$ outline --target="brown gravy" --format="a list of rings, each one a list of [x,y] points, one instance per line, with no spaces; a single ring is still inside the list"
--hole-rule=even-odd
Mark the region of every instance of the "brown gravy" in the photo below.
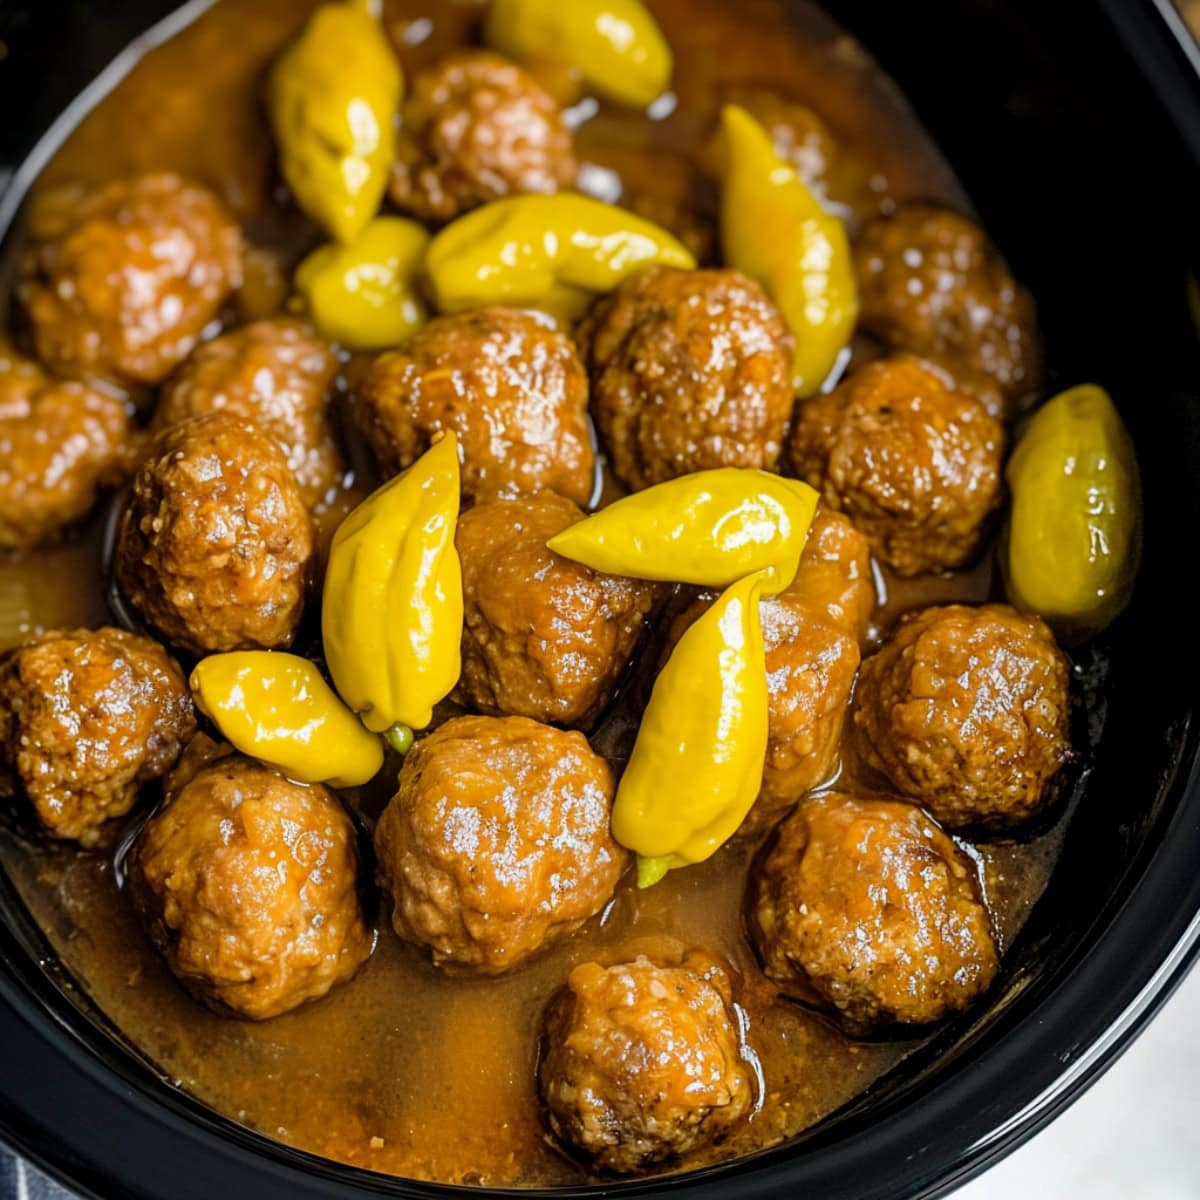
[[[627,878],[603,918],[511,978],[480,980],[441,973],[395,937],[381,912],[377,951],[356,979],[317,1004],[262,1024],[221,1019],[188,998],[147,944],[120,889],[113,851],[86,853],[29,836],[18,819],[0,833],[0,861],[64,965],[86,993],[164,1077],[251,1128],[300,1148],[384,1172],[439,1181],[494,1185],[577,1184],[586,1174],[547,1143],[533,1085],[539,1011],[574,963],[593,957],[614,961],[663,936],[703,946],[731,963],[762,1078],[761,1109],[739,1135],[709,1155],[728,1158],[784,1140],[816,1122],[867,1088],[921,1042],[853,1042],[815,1014],[778,998],[758,971],[742,931],[741,898],[753,847],[737,844],[641,895]],[[667,196],[693,186],[682,163],[707,135],[725,87],[772,88],[819,111],[859,171],[852,188],[861,207],[920,197],[964,203],[954,180],[892,88],[857,47],[816,10],[804,7],[790,25],[778,0],[657,0],[651,4],[676,52],[676,107],[660,121],[603,109],[576,132],[581,160],[620,171],[626,185]],[[309,228],[276,207],[271,143],[258,111],[257,82],[267,61],[312,6],[305,0],[222,0],[189,29],[150,55],[77,131],[46,171],[41,185],[96,182],[133,170],[159,166],[186,172],[219,189],[256,239],[293,261],[311,242]],[[81,537],[59,549],[0,560],[0,640],[8,645],[33,628],[105,622],[99,516]],[[1002,943],[1009,943],[1042,890],[1057,853],[1062,823],[1028,843],[984,845],[978,850]],[[408,69],[432,60],[469,36],[482,5],[466,0],[395,0],[386,6],[386,21]],[[993,589],[990,561],[960,576],[890,586],[881,624],[897,611],[931,601],[986,598]],[[369,826],[389,794],[388,783],[373,793],[346,798]]]

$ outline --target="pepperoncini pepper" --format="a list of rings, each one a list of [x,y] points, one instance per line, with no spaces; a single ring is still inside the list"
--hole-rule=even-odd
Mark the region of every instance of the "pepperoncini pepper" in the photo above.
[[[722,117],[725,163],[722,176],[721,231],[725,262],[759,282],[778,306],[794,337],[793,388],[802,397],[818,392],[851,338],[858,313],[857,289],[849,245],[843,222],[825,211],[793,167],[778,157],[769,133],[744,109],[731,105],[724,108]]]
[[[1141,541],[1141,500],[1139,475],[1133,444],[1108,394],[1096,385],[1081,385],[1057,395],[1034,414],[1018,440],[1005,474],[1013,502],[1002,557],[1008,595],[1016,607],[1040,614],[1065,642],[1080,641],[1104,628],[1126,607],[1131,595],[1139,561]]]
[[[601,572],[721,588],[751,573],[766,570],[762,585],[769,594],[784,590],[794,578],[818,500],[818,494],[807,484],[753,468],[720,468],[690,473],[623,498],[551,538],[546,544],[553,551]]]
[[[289,777],[303,783],[328,783],[337,788],[363,785],[376,775],[384,762],[381,739],[367,731],[331,689],[313,663],[296,655],[267,651],[221,653],[202,659],[191,673],[190,685],[198,708],[216,724],[222,734],[236,749],[280,768]]]
[[[690,252],[666,231],[621,208],[585,196],[567,193],[552,195],[521,195],[494,201],[457,219],[434,237],[426,256],[426,269],[439,310],[446,313],[493,304],[538,307],[547,302],[556,315],[579,315],[595,293],[607,292],[636,271],[656,263],[690,269],[696,264]]]
[[[430,723],[433,706],[452,690],[459,676],[463,613],[461,567],[454,540],[459,507],[460,479],[457,439],[450,431],[402,474],[380,488],[350,514],[338,528],[331,546],[323,596],[322,628],[326,661],[338,691],[370,731],[385,732],[397,725],[419,730]]]
[[[578,71],[586,83],[615,102],[644,109],[669,87],[673,64],[670,46],[640,0],[492,0],[485,29],[485,41],[500,53],[517,60],[542,59],[562,62]]]
[[[282,172],[300,207],[341,242],[354,241],[380,207],[394,153],[394,123],[404,86],[400,66],[378,22],[363,5],[328,3],[318,7],[300,35],[278,58],[267,81],[267,108],[280,151]]]
[[[416,332],[426,320],[426,311],[415,287],[430,236],[420,224],[398,217],[380,217],[370,222],[352,243],[344,245],[333,243],[319,248],[304,259],[296,271],[295,283],[319,332],[352,350],[372,350],[395,346]]]
[[[656,682],[614,802],[612,825],[615,840],[637,853],[639,887],[651,886],[669,870],[706,860],[736,831],[759,793],[768,740],[768,689],[758,602],[766,577],[758,572],[735,583],[682,635]]]

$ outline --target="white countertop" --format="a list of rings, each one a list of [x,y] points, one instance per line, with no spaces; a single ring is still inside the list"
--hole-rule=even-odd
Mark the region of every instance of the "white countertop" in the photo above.
[[[1041,1133],[987,1173],[954,1194],[957,1200],[1200,1200],[1200,971],[1197,967],[1125,1055],[1085,1095]]]

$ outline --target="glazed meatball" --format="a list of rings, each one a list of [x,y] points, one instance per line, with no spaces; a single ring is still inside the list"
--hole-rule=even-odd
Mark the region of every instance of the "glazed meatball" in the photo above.
[[[156,173],[119,180],[85,196],[71,211],[59,213],[54,236],[38,241],[28,253],[20,291],[32,325],[39,357],[56,373],[92,375],[151,385],[162,380],[186,357],[241,280],[241,233],[219,199],[207,189],[170,173]]]
[[[866,633],[875,610],[877,598],[868,541],[843,514],[819,503],[812,522],[794,581],[782,595],[784,599],[801,600],[822,618],[861,641]]]
[[[260,1020],[279,1015],[326,994],[334,985],[350,977],[371,953],[372,941],[359,904],[355,827],[335,796],[323,786],[296,784],[262,763],[231,754],[204,765],[189,778],[174,780],[165,806],[143,829],[127,861],[130,891],[149,936],[181,983],[216,1011]]]
[[[946,356],[994,379],[1011,399],[1037,387],[1040,353],[1032,300],[1014,279],[979,227],[965,217],[935,206],[909,205],[868,225],[854,249],[862,327],[895,348]]]
[[[52,540],[61,530],[85,517],[93,507],[100,489],[119,484],[125,477],[130,456],[131,426],[125,401],[84,383],[53,381],[37,365],[0,349],[0,547],[27,548]]]
[[[395,205],[425,221],[447,221],[476,206],[511,194],[552,193],[572,186],[576,171],[571,135],[562,121],[556,102],[533,77],[509,60],[486,50],[463,49],[413,77],[410,95],[405,103],[388,194]]]
[[[925,609],[904,618],[883,648],[863,664],[855,705],[854,724],[863,759],[886,776],[899,792],[918,801],[946,826],[999,830],[1014,826],[1037,814],[1052,796],[1051,781],[1069,757],[1069,666],[1048,628],[1040,619],[994,604],[975,608],[955,605]]]
[[[475,506],[460,517],[456,541],[462,564],[465,613],[459,695],[467,703],[482,712],[523,716],[566,725],[585,724],[606,705],[654,606],[660,589],[648,583],[600,573],[550,552],[545,541],[584,517],[575,504],[548,491],[528,499],[490,502]]]
[[[114,568],[123,593],[148,624],[172,644],[200,653],[289,646],[300,620],[313,544],[312,528],[296,482],[279,447],[267,432],[219,411],[167,429],[155,441],[152,454],[138,472],[120,530]]]
[[[750,1073],[742,1054],[727,973],[705,955],[694,951],[678,964],[659,964],[646,957],[607,967],[591,961],[577,966],[547,1008],[543,1028],[543,1051],[539,1065],[539,1088],[551,1130],[565,1144],[605,1171],[629,1173],[668,1161],[723,1138],[747,1115],[754,1098]]]
[[[781,826],[776,843],[752,881],[751,927],[766,975],[806,1000],[812,995],[831,1008],[850,1031],[860,1033],[880,1024],[925,1024],[962,1010],[989,986],[997,970],[998,956],[986,907],[980,899],[975,866],[953,840],[916,806],[886,798],[867,798],[835,793],[803,802]]]
[[[581,734],[561,731],[521,717],[461,717],[450,720],[420,742],[406,757],[396,793],[376,827],[375,844],[382,879],[394,902],[393,925],[401,938],[431,950],[434,963],[459,965],[488,975],[504,972],[577,929],[607,904],[628,857],[612,838],[609,827],[613,787],[612,771]]]
[[[10,774],[7,780],[0,771],[0,791],[21,790],[28,798],[42,827],[53,837],[75,840],[88,847],[97,843],[104,822],[123,815],[134,806],[140,786],[161,776],[174,764],[181,747],[196,729],[190,696],[181,670],[156,642],[116,628],[49,632],[0,656],[0,762]]]
[[[779,458],[793,403],[790,375],[792,341],[780,315],[757,284],[735,271],[652,268],[635,274],[597,304],[581,332],[592,384],[592,412],[615,474],[635,491],[693,471],[724,466],[773,468]]]
[[[331,346],[300,322],[282,318],[254,322],[216,338],[198,347],[163,389],[153,424],[160,431],[195,416],[220,411],[260,426],[279,443],[309,509],[320,509],[338,489],[346,469],[330,422],[329,403],[339,364]]]
[[[496,307],[433,320],[403,349],[377,358],[356,391],[357,420],[386,473],[394,474],[412,464],[442,429],[453,428],[459,437],[464,495],[473,500],[527,495],[546,489],[586,506],[594,487],[595,461],[587,420],[587,380],[571,341],[543,314]]]
[[[789,444],[791,465],[799,476],[819,490],[825,503],[846,513],[869,539],[874,553],[902,576],[957,567],[968,561],[980,546],[986,520],[1001,500],[1004,430],[975,399],[948,391],[937,375],[913,361],[883,360],[863,367],[828,394],[811,398],[799,405]]]

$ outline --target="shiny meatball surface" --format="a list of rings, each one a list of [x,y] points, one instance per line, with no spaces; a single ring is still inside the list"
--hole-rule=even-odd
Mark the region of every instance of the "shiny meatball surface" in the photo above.
[[[320,508],[337,489],[346,469],[332,427],[329,410],[332,388],[340,366],[330,344],[298,321],[282,318],[253,322],[216,338],[198,347],[163,389],[153,425],[159,431],[195,416],[221,411],[261,427],[277,441],[310,509]]]
[[[549,317],[533,312],[494,307],[433,320],[402,350],[382,354],[372,365],[356,392],[357,420],[386,473],[393,474],[409,466],[442,430],[453,429],[459,437],[464,496],[475,500],[526,495],[545,489],[554,491],[580,505],[587,505],[594,486],[595,463],[587,420],[587,378],[572,344]]]
[[[986,519],[1001,501],[1004,430],[975,399],[948,391],[940,378],[913,360],[885,360],[864,366],[829,393],[800,403],[789,441],[790,463],[799,476],[819,490],[826,505],[845,512],[869,539],[875,554],[901,575],[910,575],[956,567],[968,561],[980,545]]]
[[[574,503],[547,491],[527,499],[490,502],[474,506],[460,517],[456,540],[462,564],[465,610],[460,698],[483,713],[518,715],[561,724],[584,724],[607,703],[660,592],[653,584],[597,572],[547,550],[546,541],[585,516]]]
[[[865,636],[876,606],[877,597],[868,541],[845,515],[823,504],[819,504],[811,525],[795,578],[782,595],[784,599],[801,600],[824,619],[860,640]]]
[[[1035,389],[1040,371],[1040,352],[1032,300],[1015,280],[978,225],[955,213],[931,205],[906,205],[868,225],[855,247],[862,327],[895,348],[945,356],[993,379],[1011,399]]]
[[[190,352],[225,300],[241,283],[242,234],[219,199],[207,189],[173,174],[157,172],[119,180],[89,193],[71,209],[56,215],[54,235],[35,242],[27,256],[20,293],[31,322],[39,357],[55,372],[108,377],[123,381],[150,384],[160,382]]]
[[[89,514],[101,489],[119,484],[129,469],[131,428],[126,404],[116,396],[81,382],[52,380],[35,364],[0,349],[0,547],[27,548],[52,540],[63,529]]]
[[[612,840],[609,825],[614,784],[608,764],[591,750],[582,734],[561,731],[521,717],[463,717],[450,720],[418,743],[405,759],[397,792],[376,827],[375,844],[381,876],[394,901],[393,924],[400,937],[430,950],[435,963],[457,965],[490,975],[505,971],[577,929],[606,905],[627,862],[627,853]]]
[[[334,985],[350,977],[369,955],[373,943],[358,902],[355,827],[334,795],[323,786],[295,784],[268,767],[239,755],[218,758],[174,785],[163,808],[141,832],[127,863],[132,898],[153,942],[181,983],[217,1011],[255,1019],[274,1017],[325,995]]]
[[[104,822],[127,813],[134,806],[140,786],[161,776],[174,764],[182,745],[196,729],[191,699],[180,669],[157,643],[117,628],[49,632],[0,656],[0,761],[9,774],[7,781],[0,772],[0,789],[22,791],[31,802],[39,823],[51,836],[95,845]]]
[[[1047,626],[1036,617],[1026,616],[1003,604],[975,608],[955,605],[925,609],[905,617],[880,651],[864,662],[855,701],[854,724],[862,756],[903,794],[917,800],[947,827],[1009,828],[1035,816],[1053,795],[1049,783],[1069,758],[1069,666]]]
[[[644,956],[609,967],[590,961],[577,966],[548,1006],[543,1025],[543,1052],[539,1065],[539,1088],[551,1130],[563,1143],[601,1169],[623,1174],[663,1163],[720,1140],[745,1117],[754,1100],[750,1071],[742,1056],[728,974],[704,954],[692,952],[680,964],[660,964]]]
[[[476,206],[512,194],[547,194],[572,186],[576,172],[571,136],[562,120],[556,102],[532,76],[511,61],[486,50],[463,49],[413,77],[410,94],[404,104],[388,195],[397,207],[425,221],[447,221]]]
[[[758,285],[736,271],[651,268],[632,276],[599,302],[580,331],[592,384],[592,412],[614,473],[635,491],[693,471],[723,466],[772,468],[779,459],[793,402],[790,378],[792,341],[780,315]]]
[[[297,484],[278,445],[264,430],[220,411],[192,419],[161,433],[136,477],[119,533],[115,567],[121,589],[146,622],[172,644],[200,653],[288,646],[301,618],[313,541],[311,524]]]
[[[974,865],[953,840],[916,806],[889,799],[835,793],[803,802],[781,826],[778,839],[752,883],[751,929],[767,975],[783,986],[814,992],[852,1031],[863,1032],[881,1024],[925,1024],[962,1010],[988,987],[997,970],[998,956],[987,911],[980,899]]]

